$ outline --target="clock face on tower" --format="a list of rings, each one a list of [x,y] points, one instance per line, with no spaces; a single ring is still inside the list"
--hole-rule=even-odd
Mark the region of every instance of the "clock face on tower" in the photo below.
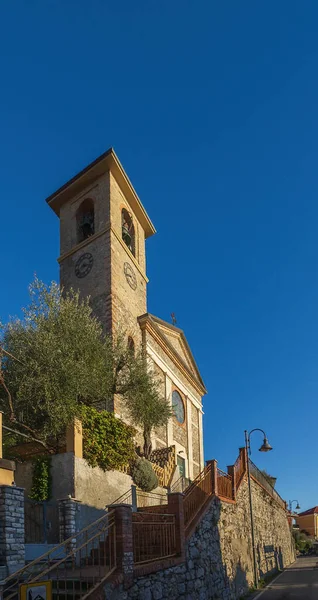
[[[129,263],[125,262],[124,265],[124,273],[127,281],[131,288],[134,290],[137,288],[137,281],[136,276],[132,268]]]
[[[86,276],[91,270],[93,265],[93,257],[91,253],[83,253],[79,258],[75,264],[75,274],[78,278],[82,278]]]

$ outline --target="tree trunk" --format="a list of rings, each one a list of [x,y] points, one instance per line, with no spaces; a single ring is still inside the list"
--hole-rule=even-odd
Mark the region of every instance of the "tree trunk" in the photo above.
[[[149,460],[152,451],[151,434],[151,428],[145,427],[144,428],[143,432],[144,444],[144,457]]]

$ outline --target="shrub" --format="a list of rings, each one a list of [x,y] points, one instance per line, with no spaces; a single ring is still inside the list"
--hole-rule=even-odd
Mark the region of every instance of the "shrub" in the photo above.
[[[115,470],[130,463],[135,458],[134,443],[134,436],[135,432],[134,428],[125,424],[112,413],[105,411],[99,411],[91,407],[82,407],[83,437],[83,454],[88,463],[92,467],[98,466],[104,470]]]
[[[147,460],[143,458],[138,458],[135,462],[132,469],[132,478],[135,484],[141,489],[146,492],[150,492],[158,486],[158,479],[152,467],[151,463]]]
[[[307,554],[311,551],[313,545],[313,541],[304,531],[294,530],[293,535],[295,543],[296,548],[299,552]]]

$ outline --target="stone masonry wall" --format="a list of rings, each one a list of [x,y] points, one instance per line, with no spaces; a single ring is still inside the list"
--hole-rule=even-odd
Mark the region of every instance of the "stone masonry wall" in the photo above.
[[[187,542],[185,563],[142,577],[136,578],[129,590],[115,589],[113,598],[121,600],[236,600],[245,595],[253,582],[250,521],[247,484],[244,479],[239,489],[236,503],[226,503],[214,497],[205,513]],[[264,577],[292,563],[295,558],[286,512],[256,483],[252,481],[255,519],[255,529],[257,548],[257,555],[260,577]]]
[[[24,490],[19,487],[2,485],[0,488],[0,565],[6,568],[7,574],[11,574],[20,568],[24,566],[25,556],[24,527]]]

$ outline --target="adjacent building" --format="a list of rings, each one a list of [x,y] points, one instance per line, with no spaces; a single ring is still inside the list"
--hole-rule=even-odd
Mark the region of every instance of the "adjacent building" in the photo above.
[[[314,537],[318,539],[318,506],[309,509],[303,512],[299,513],[295,519],[296,523],[299,527],[299,530],[305,532],[309,535]]]

